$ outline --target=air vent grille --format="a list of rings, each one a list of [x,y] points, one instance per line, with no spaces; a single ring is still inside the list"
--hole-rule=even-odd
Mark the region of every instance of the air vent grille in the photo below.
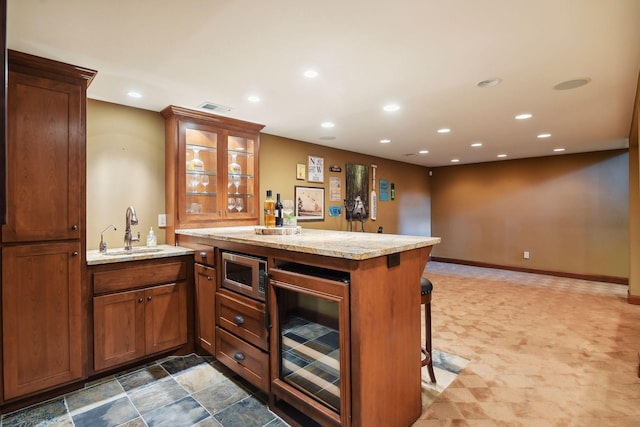
[[[199,108],[213,112],[222,113],[226,113],[230,112],[233,108],[218,104],[217,104],[210,102],[205,102],[200,105],[199,104]]]

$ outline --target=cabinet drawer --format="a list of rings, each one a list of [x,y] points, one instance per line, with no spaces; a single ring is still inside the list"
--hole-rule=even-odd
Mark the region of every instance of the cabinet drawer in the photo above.
[[[213,246],[197,243],[180,241],[180,246],[195,250],[194,259],[196,263],[204,264],[210,266],[215,266],[214,255],[214,248]]]
[[[125,268],[115,270],[94,272],[92,277],[94,290],[94,294],[118,291],[127,289],[173,282],[177,282],[186,279],[187,275],[187,266],[185,262],[175,262],[171,263],[166,263]]]
[[[218,292],[216,295],[216,305],[217,325],[221,327],[254,345],[264,350],[268,350],[268,334],[265,322],[265,304],[260,302],[239,296],[231,296],[226,293]]]
[[[216,357],[219,361],[239,375],[263,391],[268,392],[269,388],[269,359],[268,354],[249,344],[217,326],[216,331]]]

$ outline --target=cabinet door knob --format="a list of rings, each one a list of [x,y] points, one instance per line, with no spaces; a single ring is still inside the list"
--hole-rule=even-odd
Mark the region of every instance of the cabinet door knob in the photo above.
[[[210,281],[212,280],[212,277],[211,276],[207,276],[207,280]]]
[[[77,251],[73,251],[75,252],[72,252],[72,256],[78,256],[78,252]]]
[[[244,318],[240,315],[236,315],[234,318],[234,323],[239,326],[243,324],[244,324]]]
[[[147,299],[147,301],[151,301],[152,300],[152,296],[148,296]]]
[[[78,230],[78,225],[74,224],[72,227],[72,230]]]
[[[240,352],[236,352],[234,355],[234,359],[239,362],[240,362],[244,361],[245,357],[244,354]]]
[[[143,298],[139,298],[138,301],[138,303],[142,303],[143,302]]]
[[[207,253],[204,251],[203,251],[199,253],[199,255],[201,258],[205,258],[207,257]]]

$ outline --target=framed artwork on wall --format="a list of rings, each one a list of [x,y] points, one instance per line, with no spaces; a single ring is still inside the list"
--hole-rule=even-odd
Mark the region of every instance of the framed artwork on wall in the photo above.
[[[306,165],[304,164],[297,164],[296,167],[296,179],[299,180],[304,180],[306,176]]]
[[[308,173],[308,177],[307,181],[311,182],[324,183],[324,158],[320,157],[312,156],[308,156],[308,163],[307,167]]]
[[[324,221],[324,188],[300,186],[295,186],[295,213],[298,222],[303,221]]]

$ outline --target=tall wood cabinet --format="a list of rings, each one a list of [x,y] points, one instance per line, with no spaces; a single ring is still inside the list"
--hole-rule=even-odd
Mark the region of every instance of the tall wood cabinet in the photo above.
[[[259,195],[259,135],[262,125],[175,106],[169,106],[162,111],[166,124],[166,146],[165,159],[167,228],[166,233],[168,244],[175,243],[174,229],[193,228],[227,225],[258,225],[260,216]]]
[[[95,71],[9,50],[8,57],[7,124],[7,220],[1,230],[2,274],[2,309],[3,399],[8,400],[32,394],[82,379],[85,374],[84,327],[86,314],[83,310],[82,272],[85,261],[85,197],[86,89],[95,75]]]

